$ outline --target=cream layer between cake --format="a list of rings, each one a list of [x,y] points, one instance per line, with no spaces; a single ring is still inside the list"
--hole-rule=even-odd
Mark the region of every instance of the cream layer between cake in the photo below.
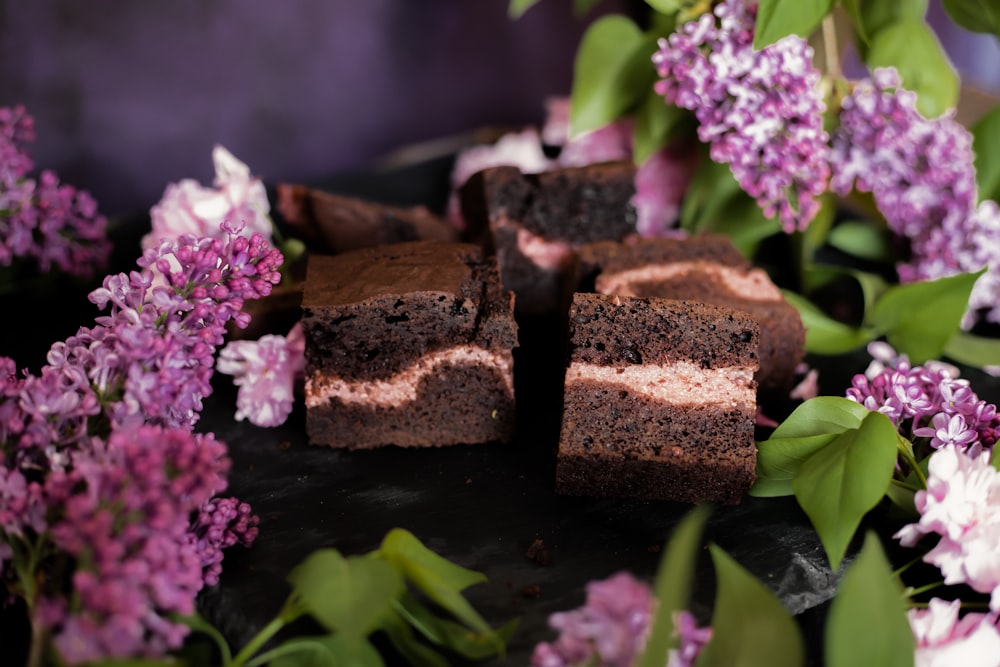
[[[755,269],[746,270],[742,268],[701,261],[680,261],[667,264],[650,264],[626,270],[599,274],[595,286],[598,292],[609,295],[636,296],[635,284],[664,282],[681,278],[688,280],[699,280],[724,285],[727,291],[735,296],[752,301],[782,301],[783,297],[780,291],[771,281],[763,270]]]

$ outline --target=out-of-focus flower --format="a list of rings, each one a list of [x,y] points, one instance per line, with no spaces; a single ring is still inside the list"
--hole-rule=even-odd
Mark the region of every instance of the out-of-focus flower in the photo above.
[[[941,536],[936,546],[924,556],[924,561],[935,565],[943,572],[945,584],[966,584],[978,592],[991,594],[990,608],[995,613],[1000,611],[1000,472],[992,468],[988,451],[971,457],[951,444],[938,449],[929,459],[927,489],[916,492],[915,505],[921,516],[917,522],[903,527],[895,536],[905,546],[913,546],[923,535],[936,534]]]
[[[223,147],[216,145],[212,154],[215,170],[214,188],[204,187],[192,178],[168,185],[161,200],[151,210],[152,231],[141,240],[143,249],[155,248],[163,239],[175,239],[183,235],[192,235],[199,237],[224,238],[221,225],[226,222],[242,227],[246,236],[256,233],[270,242],[272,228],[266,191],[261,179],[252,176],[248,167]]]
[[[683,236],[684,232],[678,229],[676,225],[679,218],[680,206],[694,173],[696,153],[683,147],[665,147],[656,152],[638,167],[635,178],[636,192],[631,201],[636,211],[636,229],[641,236]]]
[[[757,4],[747,0],[725,0],[712,11],[686,24],[661,41],[653,60],[661,80],[656,83],[656,91],[671,103],[693,111],[699,123],[698,138],[709,144],[711,160],[728,164],[742,189],[756,199],[767,216],[777,215],[786,231],[805,229],[820,207],[816,198],[827,189],[830,170],[828,136],[823,129],[824,102],[819,88],[820,74],[812,62],[813,51],[805,40],[792,34],[763,49],[754,50],[753,41]]]
[[[265,427],[277,426],[285,422],[293,407],[295,380],[302,375],[305,366],[304,351],[304,337],[300,323],[296,323],[287,336],[266,335],[255,341],[242,340],[229,342],[221,351],[217,363],[217,371],[234,376],[234,383],[238,388],[236,419],[240,421],[247,419],[255,425]]]
[[[997,627],[997,617],[993,614],[968,613],[959,618],[960,602],[956,600],[949,602],[934,597],[925,609],[910,609],[907,615],[916,641],[915,667],[1000,667],[1000,632]]]

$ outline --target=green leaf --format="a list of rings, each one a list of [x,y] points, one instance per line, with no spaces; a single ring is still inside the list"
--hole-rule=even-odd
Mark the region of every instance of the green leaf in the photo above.
[[[886,416],[877,412],[869,412],[858,428],[845,431],[803,463],[792,484],[795,495],[800,505],[809,517],[823,544],[832,567],[837,569],[861,520],[887,492],[896,462],[896,429]]]
[[[406,660],[407,664],[417,667],[449,667],[449,661],[436,651],[418,640],[406,619],[398,613],[397,609],[393,609],[390,613],[385,616],[379,627],[385,632],[396,651]]]
[[[575,58],[570,107],[570,126],[572,136],[599,128],[617,119],[640,102],[655,81],[656,74],[651,58],[656,49],[656,37],[644,35],[632,21],[622,15],[609,15],[594,22],[583,36]]]
[[[944,349],[944,355],[959,363],[978,368],[995,367],[1000,366],[1000,339],[981,337],[958,330],[949,340]]]
[[[864,22],[861,7],[861,0],[842,0],[842,4],[846,11],[857,36],[861,41],[863,46],[867,46],[870,41],[870,36],[869,31]]]
[[[407,531],[397,528],[389,532],[382,542],[379,553],[433,601],[471,628],[486,633],[492,633],[491,628],[459,592],[473,584],[486,581],[485,575],[457,566],[426,548],[417,538]],[[495,637],[498,651],[503,651],[503,644]]]
[[[394,606],[394,611],[411,626],[429,640],[439,645],[444,646],[468,659],[482,660],[498,654],[498,641],[505,643],[519,624],[516,619],[509,622],[497,630],[486,632],[473,631],[466,627],[437,616],[419,600],[406,593]]]
[[[653,154],[668,144],[677,135],[687,129],[692,120],[691,113],[676,106],[667,104],[662,96],[658,95],[651,87],[636,113],[633,131],[633,158],[636,164],[641,164]]]
[[[831,605],[825,633],[825,667],[855,667],[859,665],[878,665],[882,667],[913,667],[915,649],[914,636],[907,618],[902,589],[892,570],[874,533],[868,532],[862,550],[847,570]]]
[[[832,229],[827,239],[828,243],[836,249],[858,258],[874,261],[890,261],[893,257],[890,236],[884,228],[873,223],[849,220],[841,222]]]
[[[672,14],[682,9],[685,4],[683,0],[646,0],[646,3],[655,10],[663,14]]]
[[[955,23],[968,30],[980,33],[990,33],[1000,37],[1000,9],[995,0],[943,0],[943,7]]]
[[[790,34],[794,34],[808,38],[827,14],[832,11],[834,0],[759,0],[753,45],[755,49],[761,49]]]
[[[976,281],[984,273],[985,269],[974,273],[960,274],[935,280],[910,283],[890,287],[875,304],[870,313],[870,322],[873,327],[885,333],[888,341],[898,352],[906,354],[914,364],[920,364],[927,360],[939,357],[945,346],[959,328],[962,317],[966,310],[970,293]]]
[[[268,667],[384,667],[384,663],[378,651],[366,640],[362,638],[350,639],[340,634],[318,637],[294,638],[286,642],[267,654],[271,659]]]
[[[996,470],[1000,471],[1000,453],[1000,449],[994,448],[991,453],[991,466]]]
[[[858,329],[832,319],[804,297],[793,292],[783,290],[784,298],[798,310],[806,331],[806,341],[805,346],[807,351],[820,354],[842,354],[858,348],[874,338],[877,333],[864,328]]]
[[[798,626],[779,601],[772,593],[715,544],[710,549],[718,583],[712,623],[712,636],[695,662],[698,667],[801,667],[804,663],[804,645]]]
[[[874,33],[866,59],[867,65],[872,68],[883,67],[895,67],[899,73],[903,86],[917,94],[917,108],[925,117],[934,118],[957,106],[959,91],[959,78],[937,38],[923,19],[903,18],[888,25]]]
[[[836,439],[837,434],[819,434],[812,436],[789,438],[771,438],[757,444],[758,450],[756,469],[756,481],[749,491],[750,496],[761,497],[775,497],[793,495],[792,481],[804,461]]]
[[[529,9],[541,0],[510,0],[508,7],[508,16],[513,19],[518,19]]]
[[[288,579],[293,588],[293,594],[308,611],[325,627],[347,640],[364,638],[377,626],[380,619],[404,590],[404,582],[398,572],[385,561],[364,557],[344,557],[334,549],[323,549],[313,553],[290,573]]]
[[[573,0],[574,13],[578,18],[586,16],[595,6],[599,4],[601,0]]]
[[[773,432],[772,438],[783,438],[787,439],[808,437],[824,434],[840,434],[847,430],[859,427],[870,411],[861,404],[846,398],[834,396],[819,396],[808,400],[797,407]]]
[[[635,667],[662,667],[668,650],[677,646],[677,638],[674,634],[674,617],[676,613],[688,607],[696,560],[703,531],[709,512],[704,505],[691,511],[674,530],[658,568],[654,588],[657,603],[655,613],[650,625],[650,633],[643,651],[634,662]]]
[[[212,639],[219,651],[224,663],[228,663],[232,657],[231,651],[228,642],[218,629],[199,614],[196,611],[193,615],[176,617],[175,620],[180,623],[189,627],[192,631],[206,635]]]
[[[859,7],[857,9],[864,32],[868,35],[869,39],[878,32],[889,25],[904,19],[923,20],[928,10],[928,0],[858,0]],[[849,7],[849,13],[854,14]]]
[[[996,200],[1000,199],[1000,151],[996,150],[1000,143],[1000,106],[997,106],[977,121],[971,130],[973,135],[973,148],[975,156],[976,178],[978,189],[979,201],[990,199]]]
[[[920,514],[915,507],[915,491],[895,483],[891,483],[887,489],[886,495],[893,504],[907,515],[915,519],[919,519]]]

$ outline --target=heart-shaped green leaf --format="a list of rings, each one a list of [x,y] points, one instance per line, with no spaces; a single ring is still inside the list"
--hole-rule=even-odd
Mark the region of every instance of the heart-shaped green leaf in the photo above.
[[[288,579],[293,588],[293,594],[315,619],[327,629],[348,640],[365,638],[377,625],[380,619],[404,590],[404,580],[391,565],[382,560],[363,557],[344,558],[337,550],[323,549],[314,552],[290,573]]]
[[[654,591],[657,601],[656,611],[650,625],[650,634],[642,653],[635,661],[635,667],[662,667],[668,650],[678,644],[674,631],[674,617],[676,613],[687,608],[696,560],[704,527],[709,512],[703,505],[690,512],[674,530],[660,563],[654,585]]]
[[[837,434],[820,434],[819,435],[791,438],[771,438],[757,444],[758,450],[756,469],[757,479],[749,491],[750,496],[761,497],[773,497],[793,495],[792,481],[804,461],[834,440]]]
[[[822,21],[825,16],[831,12],[835,0],[759,0],[754,36],[754,49],[762,49],[790,34],[794,34],[804,37],[809,37]]]
[[[884,414],[869,411],[857,429],[846,430],[802,464],[792,484],[798,502],[810,519],[823,544],[832,567],[837,569],[857,528],[865,514],[873,508],[886,493],[894,470],[897,456],[897,430]]]
[[[912,362],[917,364],[940,356],[950,338],[957,332],[968,303],[969,296],[976,281],[986,269],[973,273],[960,274],[934,280],[895,285],[887,289],[871,310],[870,321],[873,327],[885,333],[889,343],[899,352],[907,355]]]
[[[804,645],[798,626],[771,591],[765,587],[716,545],[710,545],[717,581],[717,589],[712,626],[712,637],[703,649],[696,662],[697,667],[801,667],[804,661]]]
[[[855,667],[859,665],[877,665],[887,667],[911,667],[914,663],[914,635],[907,618],[902,589],[891,568],[875,535],[869,532],[866,536],[862,550],[847,570],[831,605],[825,633],[825,666],[830,667]]]
[[[818,396],[802,403],[776,428],[771,437],[786,439],[808,437],[823,434],[840,434],[846,430],[859,427],[870,411],[861,404],[846,398],[834,396]]]

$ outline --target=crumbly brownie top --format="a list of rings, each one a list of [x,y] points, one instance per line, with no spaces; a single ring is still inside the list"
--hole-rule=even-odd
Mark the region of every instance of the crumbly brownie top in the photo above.
[[[744,367],[756,370],[759,365],[758,353],[759,329],[757,322],[746,313],[704,303],[656,298],[622,297],[597,294],[575,293],[569,314],[572,361],[620,367],[639,364],[666,364],[679,360],[689,360],[703,368]]]
[[[535,174],[523,174],[515,167],[497,167],[485,170],[478,175],[490,218],[496,221],[504,218],[543,238],[557,238],[576,245],[604,239],[619,239],[635,231],[635,211],[629,202],[634,194],[634,165],[625,161],[558,169]]]

